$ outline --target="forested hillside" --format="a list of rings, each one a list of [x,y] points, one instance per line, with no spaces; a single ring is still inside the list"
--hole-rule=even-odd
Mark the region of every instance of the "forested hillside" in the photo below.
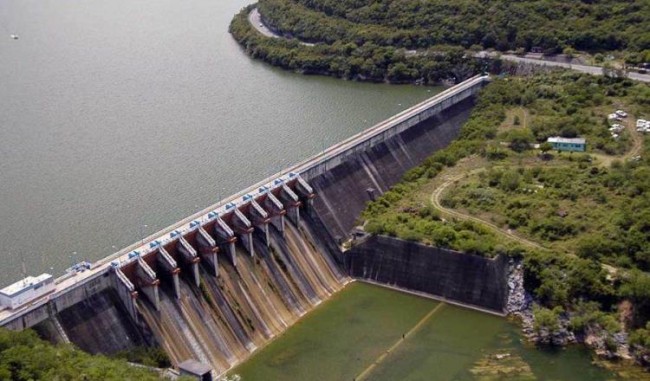
[[[427,84],[461,80],[485,70],[494,69],[472,56],[481,49],[512,50],[519,52],[542,51],[549,54],[582,51],[594,54],[597,61],[612,53],[627,60],[630,65],[650,61],[650,1],[599,0],[571,1],[547,0],[521,1],[497,0],[427,0],[261,0],[239,12],[231,23],[230,32],[251,56],[283,68],[307,74],[320,74],[352,79],[398,83],[413,82]],[[266,37],[248,19],[251,10],[257,7],[264,25],[282,38]]]
[[[445,44],[462,46],[468,48],[473,45],[500,50],[513,50],[519,48],[529,50],[533,47],[539,47],[550,53],[560,53],[566,46],[589,52],[623,50],[638,52],[650,49],[650,2],[642,0],[632,1],[620,0],[572,1],[550,0],[517,1],[505,0],[453,0],[260,0],[259,7],[267,22],[281,31],[306,40],[328,42],[343,41],[361,44],[368,41],[378,44],[413,49]]]
[[[329,75],[341,78],[365,80],[379,82],[385,81],[393,83],[438,83],[448,79],[461,81],[481,71],[491,69],[487,66],[495,63],[469,58],[461,47],[444,47],[422,51],[417,54],[412,54],[392,46],[383,46],[368,42],[360,43],[338,41],[331,44],[319,44],[312,46],[307,46],[294,39],[269,38],[264,36],[255,29],[248,20],[248,14],[254,6],[249,6],[236,15],[230,26],[230,31],[235,38],[253,58],[257,58],[279,67],[307,74]]]

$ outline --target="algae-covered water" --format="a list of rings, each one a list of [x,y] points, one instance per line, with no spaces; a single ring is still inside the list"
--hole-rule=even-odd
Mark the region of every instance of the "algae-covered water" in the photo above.
[[[502,318],[371,285],[355,282],[310,313],[280,337],[258,352],[249,360],[229,373],[241,376],[242,381],[263,380],[316,380],[320,381],[359,380],[550,380],[593,381],[618,379],[613,373],[592,364],[592,358],[586,350],[575,348],[558,351],[543,351],[524,345],[516,325]]]

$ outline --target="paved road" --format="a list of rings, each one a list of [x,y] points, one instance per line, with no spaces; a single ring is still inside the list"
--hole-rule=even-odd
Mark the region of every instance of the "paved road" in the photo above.
[[[259,13],[257,8],[254,8],[249,14],[248,20],[255,29],[259,32],[265,36],[273,38],[285,38],[285,37],[276,33],[270,29],[262,22],[260,13]],[[313,46],[316,44],[301,41],[296,39],[301,45],[308,46]]]
[[[267,37],[277,38],[281,38],[282,36],[276,34],[263,24],[261,20],[261,16],[256,7],[250,13],[248,19],[251,24],[256,30],[262,34]]]
[[[547,61],[504,54],[500,56],[504,60],[515,62],[529,63],[531,64],[545,66],[551,66],[568,68],[573,70],[594,75],[602,75],[602,67],[583,65],[578,65],[560,62]],[[631,79],[643,82],[650,83],[650,74],[641,74],[634,72],[629,72],[627,76]]]

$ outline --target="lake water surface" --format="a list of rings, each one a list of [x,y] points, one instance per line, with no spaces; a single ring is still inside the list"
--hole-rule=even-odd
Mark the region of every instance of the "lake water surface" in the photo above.
[[[215,1],[209,0],[170,1],[166,0],[1,0],[0,5],[0,244],[0,286],[19,279],[23,260],[30,275],[52,270],[58,274],[73,261],[99,259],[250,185],[432,95],[437,89],[411,86],[395,86],[350,82],[320,77],[309,77],[273,69],[246,56],[226,31],[233,15],[248,4],[248,0]],[[9,37],[14,33],[21,37],[16,41]]]

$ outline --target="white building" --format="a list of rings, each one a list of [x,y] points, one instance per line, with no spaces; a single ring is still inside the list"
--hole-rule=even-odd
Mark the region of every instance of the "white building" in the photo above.
[[[17,282],[0,290],[0,305],[7,308],[14,309],[26,303],[50,292],[54,291],[55,287],[52,275],[44,273],[36,277],[29,276],[24,279]]]

